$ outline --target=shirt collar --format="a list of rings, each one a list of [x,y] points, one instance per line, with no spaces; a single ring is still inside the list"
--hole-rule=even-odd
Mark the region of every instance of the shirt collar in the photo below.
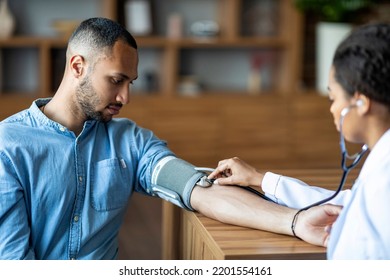
[[[51,99],[52,98],[43,98],[33,101],[33,102],[30,107],[29,110],[32,116],[43,125],[52,126],[56,123],[54,122],[48,118],[46,116],[41,110],[40,107],[41,107],[47,104]]]
[[[63,134],[66,133],[70,133],[73,135],[75,134],[71,131],[70,131],[64,126],[54,121],[49,118],[41,111],[40,107],[44,106],[53,98],[41,98],[34,101],[33,102],[29,110],[33,117],[40,123],[44,126],[50,127],[54,129],[58,132]],[[97,121],[95,120],[89,120],[84,123],[84,128],[83,130],[87,129],[93,126]]]

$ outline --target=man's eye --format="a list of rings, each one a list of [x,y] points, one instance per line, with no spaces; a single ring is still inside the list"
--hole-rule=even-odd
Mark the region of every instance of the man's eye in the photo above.
[[[119,84],[123,82],[123,79],[112,79],[113,84]]]

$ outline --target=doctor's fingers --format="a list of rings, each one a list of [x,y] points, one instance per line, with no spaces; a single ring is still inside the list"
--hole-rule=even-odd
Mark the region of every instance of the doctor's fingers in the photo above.
[[[324,247],[327,247],[329,239],[330,234],[332,227],[332,225],[329,225],[325,227],[324,231],[326,232],[325,237],[323,243]]]
[[[232,175],[245,165],[245,164],[242,160],[237,157],[233,157],[233,158],[226,159],[219,162],[218,167],[219,171],[224,173],[225,177],[226,175],[227,177]]]
[[[218,162],[218,167],[222,166],[226,166],[228,167],[236,165],[237,163],[241,161],[238,157],[233,157],[231,158],[225,159]]]
[[[236,163],[237,162],[243,161],[238,157],[233,157],[231,158],[230,158],[219,161],[218,165],[228,164],[232,165]]]
[[[219,161],[217,166],[208,176],[209,180],[210,179],[218,178],[222,176],[228,177],[226,176],[231,176],[231,170],[229,166],[230,159],[226,159]]]
[[[237,185],[235,186],[240,185],[238,182],[241,181],[236,179],[236,176],[233,175],[229,177],[221,177],[215,180],[214,183],[218,185]]]
[[[301,213],[305,220],[310,224],[315,226],[322,227],[333,224],[333,223],[338,217],[342,209],[342,206],[330,204],[325,204],[323,205],[315,206]]]
[[[331,220],[335,221],[341,212],[343,208],[344,207],[340,205],[326,204],[324,205],[323,205],[325,213],[326,212],[330,219]]]
[[[225,164],[221,165],[219,165],[219,166],[215,168],[215,170],[208,175],[209,180],[210,179],[224,177],[228,177],[232,175],[230,168]]]

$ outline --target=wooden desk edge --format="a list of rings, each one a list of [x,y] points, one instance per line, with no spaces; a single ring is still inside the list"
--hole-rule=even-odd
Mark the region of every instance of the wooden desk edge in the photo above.
[[[321,259],[326,259],[326,248],[315,246],[289,236],[251,229],[243,228],[231,225],[228,225],[215,221],[197,213],[182,211],[182,253],[181,258],[188,259],[216,259],[233,260],[268,259],[283,260],[294,259],[298,260]],[[235,250],[226,250],[222,249],[204,224],[200,219],[208,221],[215,225],[219,224],[226,228],[241,230],[258,234],[270,236],[274,239],[281,239],[281,243],[291,242],[291,246],[287,245],[287,250],[282,248],[279,252],[271,252],[265,253],[259,252],[255,253]]]

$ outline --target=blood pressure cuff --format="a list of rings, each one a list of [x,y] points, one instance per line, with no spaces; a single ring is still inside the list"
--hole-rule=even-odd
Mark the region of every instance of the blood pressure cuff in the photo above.
[[[207,174],[196,170],[194,166],[185,161],[172,156],[168,156],[159,161],[153,170],[152,175],[152,179],[151,181],[153,194],[188,210],[195,211],[191,206],[190,201],[191,194],[193,189],[200,178]]]

